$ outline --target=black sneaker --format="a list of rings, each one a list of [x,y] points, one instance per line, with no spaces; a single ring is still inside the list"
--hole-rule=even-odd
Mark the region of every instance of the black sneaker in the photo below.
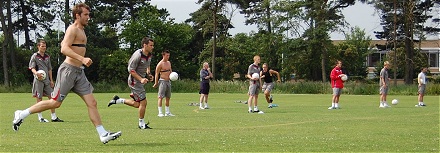
[[[52,119],[52,122],[64,122],[64,121],[57,117],[56,119]]]
[[[109,102],[108,107],[109,107],[114,104],[116,104],[116,100],[117,100],[120,98],[116,95],[114,95],[113,99]]]
[[[143,126],[138,126],[140,130],[141,129],[153,129],[147,125],[149,125],[149,122],[147,123],[142,127]]]

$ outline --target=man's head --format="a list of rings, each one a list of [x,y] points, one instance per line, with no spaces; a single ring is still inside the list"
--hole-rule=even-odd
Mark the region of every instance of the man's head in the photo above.
[[[141,44],[142,42],[142,48],[143,50],[149,52],[147,53],[151,53],[153,51],[154,45],[154,40],[148,37],[145,37],[143,38]]]
[[[260,56],[259,55],[255,55],[253,59],[255,64],[259,64],[260,62]]]
[[[72,16],[74,20],[79,22],[81,25],[86,26],[88,23],[89,18],[90,20],[90,7],[83,3],[78,3],[80,4],[75,5],[72,10]]]
[[[421,70],[421,72],[426,73],[428,70],[428,68],[426,67],[422,67]]]
[[[266,63],[265,62],[262,66],[264,72],[266,72],[268,69],[268,64]]]
[[[389,68],[390,63],[387,61],[384,62],[384,67],[387,68]]]
[[[38,40],[40,41],[37,43],[38,52],[39,51],[44,53],[46,50],[46,41],[41,39],[42,40]]]
[[[342,61],[338,60],[337,60],[335,64],[337,67],[341,68],[342,66]]]
[[[204,62],[203,65],[203,69],[208,69],[209,67],[209,63],[208,62]]]
[[[168,61],[170,56],[170,54],[169,50],[164,50],[162,53],[163,59],[166,61]]]

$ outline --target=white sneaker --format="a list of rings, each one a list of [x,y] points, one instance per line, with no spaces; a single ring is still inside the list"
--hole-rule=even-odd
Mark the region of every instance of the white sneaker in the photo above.
[[[116,140],[120,135],[121,137],[122,132],[121,134],[121,131],[119,131],[115,133],[111,133],[109,132],[104,135],[105,136],[100,136],[100,141],[104,144],[105,144],[112,140]]]
[[[200,106],[199,109],[204,109],[204,107]]]
[[[50,122],[48,120],[44,118],[40,118],[39,121],[40,122],[45,123]]]
[[[160,113],[159,112],[158,117],[164,117],[164,114]]]
[[[337,108],[332,106],[328,108],[330,110],[335,109]]]
[[[207,106],[205,106],[204,109],[211,109]]]
[[[23,120],[24,119],[20,119],[20,116],[21,110],[17,110],[16,112],[15,110],[14,117],[13,122],[12,120],[13,125],[12,127],[14,131],[18,131],[19,130],[19,126],[22,124]]]
[[[176,116],[170,113],[166,113],[165,116],[171,116],[169,117]]]
[[[386,103],[385,102],[383,106],[387,108],[392,107],[390,106]]]

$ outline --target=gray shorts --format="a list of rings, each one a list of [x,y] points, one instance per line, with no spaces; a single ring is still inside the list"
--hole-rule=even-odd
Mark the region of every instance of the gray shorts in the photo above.
[[[426,86],[427,85],[423,84],[422,85],[418,87],[418,93],[422,95],[424,95],[425,94]]]
[[[137,81],[130,81],[129,80],[128,85],[131,90],[131,93],[130,97],[132,97],[134,101],[139,102],[146,99],[146,92],[144,86],[145,85]]]
[[[88,80],[84,72],[83,68],[74,66],[66,63],[62,63],[59,68],[58,70],[57,77],[55,85],[54,90],[51,95],[53,99],[59,102],[62,102],[66,97],[70,91],[72,91],[80,96],[86,95],[92,93],[94,88]]]
[[[342,88],[332,88],[333,90],[333,94],[331,95],[338,96],[342,94]]]
[[[271,92],[274,87],[274,83],[273,82],[269,83],[264,82],[262,87],[262,91],[265,92],[266,91]]]
[[[171,81],[169,80],[159,80],[159,84],[158,95],[159,98],[171,98]]]
[[[44,96],[50,96],[53,91],[53,90],[50,86],[50,81],[47,79],[40,81],[35,78],[34,78],[32,90],[33,97],[39,98],[40,99]]]
[[[254,81],[252,81],[251,82],[251,84],[250,84],[249,88],[248,93],[250,96],[254,96],[259,94],[259,91],[260,85],[258,81],[255,81],[255,82],[255,83],[252,83],[253,82],[254,82]]]
[[[388,86],[386,87],[381,86],[379,91],[380,95],[387,95],[388,93]]]

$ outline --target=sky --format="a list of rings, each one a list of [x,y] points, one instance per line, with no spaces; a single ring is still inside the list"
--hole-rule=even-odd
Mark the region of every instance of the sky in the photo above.
[[[348,23],[352,26],[357,26],[364,30],[371,37],[369,38],[375,39],[374,35],[374,31],[378,31],[382,29],[378,15],[375,11],[373,7],[365,4],[357,3],[353,6],[351,6],[342,11]],[[163,8],[167,9],[170,14],[170,17],[175,18],[175,22],[179,23],[184,21],[189,18],[190,18],[189,14],[197,10],[201,6],[198,4],[196,4],[196,0],[152,0],[149,4],[155,5],[159,8]],[[230,29],[230,34],[234,35],[238,33],[248,33],[252,31],[256,31],[257,29],[255,25],[248,25],[248,26],[244,24],[245,19],[244,16],[237,11],[236,10],[231,24],[236,28]],[[329,35],[331,35],[331,39],[336,40],[346,39],[343,34],[338,32],[334,32]],[[347,31],[350,29],[346,29],[343,31]]]
[[[365,4],[356,1],[355,5],[346,8],[342,10],[346,20],[350,25],[351,28],[357,26],[364,30],[369,37],[374,40],[377,39],[374,35],[374,31],[382,31],[379,15],[375,10],[373,6]],[[159,8],[163,8],[167,9],[170,14],[170,17],[175,18],[175,22],[179,23],[184,21],[190,17],[189,14],[197,10],[200,6],[199,4],[195,4],[197,0],[151,0],[149,4],[155,5]],[[237,33],[248,33],[252,31],[256,31],[257,29],[255,25],[250,25],[246,26],[244,23],[245,19],[244,16],[235,11],[236,12],[232,20],[232,23],[235,28],[229,30],[232,35],[234,35]],[[345,39],[344,34],[340,32],[334,32],[330,34],[332,40],[341,40]],[[439,39],[439,35],[435,37],[431,37],[428,39]],[[342,30],[348,32],[350,29],[344,29]]]

